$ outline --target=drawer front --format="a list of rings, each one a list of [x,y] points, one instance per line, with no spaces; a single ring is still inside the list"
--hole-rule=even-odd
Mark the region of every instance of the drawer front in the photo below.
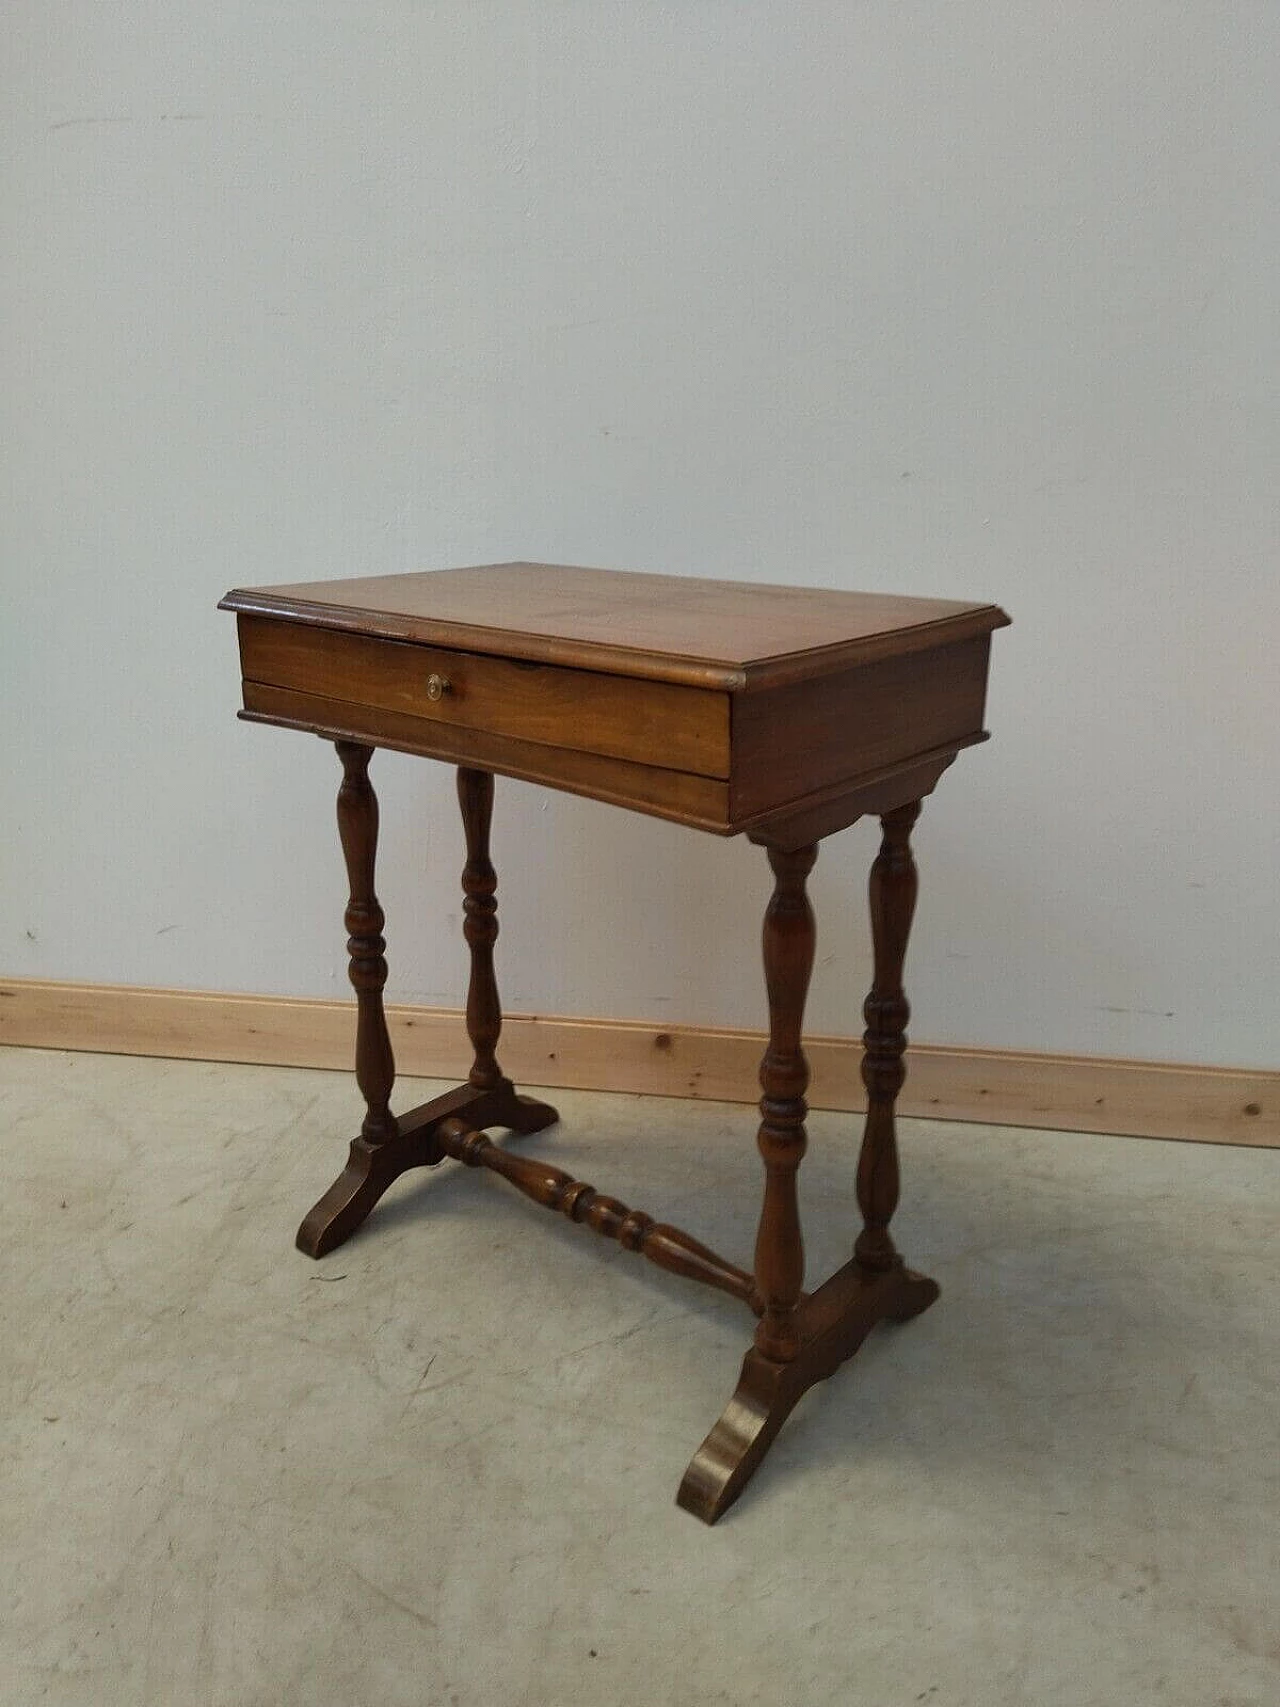
[[[720,779],[728,778],[730,767],[730,721],[728,693],[346,633],[246,614],[238,618],[244,680],[424,718],[453,726]]]
[[[417,754],[450,764],[485,770],[534,782],[721,834],[732,833],[728,813],[728,782],[574,749],[524,741],[516,738],[294,690],[245,681],[243,716],[253,721],[309,731],[331,741],[345,740]]]

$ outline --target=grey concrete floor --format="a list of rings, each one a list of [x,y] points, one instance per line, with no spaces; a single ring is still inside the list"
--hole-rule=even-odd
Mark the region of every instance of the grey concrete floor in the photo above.
[[[746,1314],[533,1207],[499,1181],[451,1166],[400,1181],[361,1235],[318,1265],[291,1249],[296,1221],[338,1169],[354,1117],[354,1086],[337,1074],[5,1050],[0,1057],[8,1225],[0,1289],[6,1402],[0,1476],[0,1698],[6,1703],[486,1707],[567,1702],[968,1707],[1273,1706],[1280,1698],[1280,1322],[1274,1273],[1280,1153],[906,1122],[900,1243],[944,1288],[941,1302],[911,1325],[877,1331],[851,1366],[804,1399],[739,1505],[712,1531],[674,1508],[685,1462],[729,1396],[751,1324]],[[749,1109],[558,1092],[562,1126],[530,1141],[536,1153],[747,1260],[759,1187]],[[802,1179],[811,1275],[844,1261],[853,1230],[851,1119],[817,1115]]]

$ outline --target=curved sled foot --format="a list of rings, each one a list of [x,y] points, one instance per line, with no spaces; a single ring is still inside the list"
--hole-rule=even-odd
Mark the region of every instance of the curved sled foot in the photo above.
[[[809,1383],[796,1377],[794,1364],[776,1364],[753,1348],[746,1355],[735,1394],[687,1468],[677,1495],[677,1504],[710,1525],[733,1503],[756,1470],[780,1428]]]
[[[555,1124],[559,1119],[558,1111],[553,1107],[530,1097],[513,1093],[508,1104],[504,1105],[503,1119],[493,1122],[521,1135],[533,1134]]]
[[[909,1320],[923,1312],[940,1297],[940,1289],[937,1282],[908,1269],[899,1269],[900,1291],[894,1304],[884,1312],[885,1319],[900,1323]]]
[[[360,1137],[352,1141],[346,1168],[304,1218],[296,1237],[297,1249],[316,1259],[340,1246],[364,1221],[393,1181],[411,1168],[436,1165],[444,1155],[436,1133],[444,1120],[460,1116],[475,1130],[498,1126],[524,1135],[539,1131],[559,1120],[552,1106],[516,1094],[509,1080],[492,1089],[480,1090],[467,1083],[417,1108],[399,1119],[395,1136],[375,1145]]]
[[[734,1396],[687,1468],[677,1495],[677,1505],[711,1525],[733,1504],[754,1473],[787,1417],[807,1388],[830,1376],[856,1350],[879,1320],[904,1321],[920,1313],[940,1295],[936,1283],[897,1264],[885,1271],[870,1274],[854,1261],[838,1271],[799,1306],[796,1314],[801,1342],[797,1357],[786,1364],[772,1360],[753,1348],[746,1355]]]
[[[348,1162],[342,1173],[307,1214],[296,1235],[296,1247],[313,1258],[318,1258],[341,1245],[362,1223],[393,1180],[413,1165],[425,1165],[436,1158],[420,1157],[416,1162],[408,1158],[397,1140],[374,1146],[360,1137],[351,1142]]]

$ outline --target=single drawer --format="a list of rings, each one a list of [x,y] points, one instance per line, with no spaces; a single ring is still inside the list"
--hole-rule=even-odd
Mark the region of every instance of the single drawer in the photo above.
[[[730,776],[730,696],[725,692],[365,636],[243,613],[237,618],[244,680],[420,717],[446,724],[718,779]]]

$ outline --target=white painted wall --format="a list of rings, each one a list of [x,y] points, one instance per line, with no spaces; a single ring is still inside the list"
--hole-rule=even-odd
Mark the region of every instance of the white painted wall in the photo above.
[[[921,823],[923,896],[910,972],[920,1039],[1274,1066],[1280,1029],[1278,582],[1280,9],[1271,0],[1069,5],[1066,0],[474,3],[9,0],[3,57],[4,819],[0,959],[9,974],[318,995],[345,989],[332,753],[311,739],[237,724],[233,622],[213,609],[226,586],[518,557],[993,599],[1016,617],[996,642],[988,747],[960,759]],[[503,987],[511,1008],[754,1025],[764,1010],[756,954],[767,877],[759,851],[508,783],[499,793]],[[457,1004],[463,993],[452,777],[434,766],[380,757],[394,997]],[[814,878],[823,936],[810,1020],[821,1031],[855,1031],[867,970],[861,889],[874,838],[863,825],[827,846]]]

